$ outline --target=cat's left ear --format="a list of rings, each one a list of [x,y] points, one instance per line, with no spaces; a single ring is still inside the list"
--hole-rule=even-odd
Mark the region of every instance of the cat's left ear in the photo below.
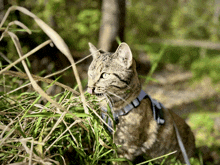
[[[125,43],[124,42],[120,44],[115,53],[115,54],[120,61],[120,63],[126,67],[127,69],[131,67],[133,59],[132,54],[132,53],[129,46]]]
[[[98,50],[94,45],[89,42],[88,44],[89,44],[90,49],[89,49],[93,57],[93,58],[97,58],[100,54]]]

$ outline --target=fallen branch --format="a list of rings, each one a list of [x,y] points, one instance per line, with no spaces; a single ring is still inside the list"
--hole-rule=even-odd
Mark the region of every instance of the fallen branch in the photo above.
[[[179,46],[197,47],[199,47],[209,49],[220,50],[220,43],[213,42],[209,41],[201,40],[192,40],[176,39],[167,39],[153,38],[149,38],[147,41],[151,43],[160,43],[168,45]]]

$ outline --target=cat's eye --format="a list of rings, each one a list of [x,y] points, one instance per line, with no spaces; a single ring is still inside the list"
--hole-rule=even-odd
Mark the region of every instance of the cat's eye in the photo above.
[[[105,79],[109,77],[110,74],[108,73],[102,73],[101,78]]]

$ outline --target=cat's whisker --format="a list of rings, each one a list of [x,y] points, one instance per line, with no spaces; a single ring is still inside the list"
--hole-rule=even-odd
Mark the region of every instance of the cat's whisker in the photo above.
[[[106,95],[109,97],[112,104],[112,108],[114,106],[114,102],[112,98],[109,94]]]
[[[114,103],[112,98],[110,97],[111,96],[106,93],[104,93],[104,95],[106,99],[112,108],[114,104]]]
[[[123,98],[119,96],[118,95],[111,92],[107,91],[108,93],[118,98],[128,104],[131,104]]]
[[[102,101],[106,99],[105,97],[103,98],[97,98],[97,101],[101,102]]]

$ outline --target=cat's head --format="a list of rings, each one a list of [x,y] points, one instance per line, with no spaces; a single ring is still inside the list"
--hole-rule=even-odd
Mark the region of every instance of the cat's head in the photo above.
[[[111,97],[111,99],[115,100],[125,98],[126,95],[129,95],[129,92],[132,92],[136,86],[134,81],[135,78],[136,80],[136,84],[140,84],[137,77],[135,61],[133,60],[132,53],[129,46],[125,43],[121,43],[115,52],[115,53],[104,52],[104,51],[98,49],[90,43],[89,44],[91,54],[92,52],[93,60],[89,67],[88,72],[88,90],[87,88],[88,93],[93,94],[94,94],[99,97],[103,97],[103,94]],[[123,98],[118,98],[121,97]]]

